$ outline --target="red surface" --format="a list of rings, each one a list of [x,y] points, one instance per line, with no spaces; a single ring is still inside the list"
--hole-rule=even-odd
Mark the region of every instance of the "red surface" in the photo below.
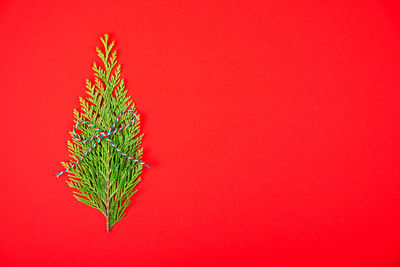
[[[400,109],[400,4],[396,1],[210,1],[182,2],[162,1],[108,2],[96,1],[0,1],[1,122],[0,266],[236,266],[400,266]],[[99,37],[107,31],[117,43],[118,54],[129,90],[143,118],[144,158],[152,167],[144,172],[142,181],[125,218],[108,235],[105,231],[105,220],[99,212],[74,200],[69,187],[54,174],[62,168],[59,162],[67,159],[66,141],[73,124],[72,109],[78,107],[78,97],[84,95],[84,79],[92,77],[91,64],[96,59],[94,47],[100,45]]]

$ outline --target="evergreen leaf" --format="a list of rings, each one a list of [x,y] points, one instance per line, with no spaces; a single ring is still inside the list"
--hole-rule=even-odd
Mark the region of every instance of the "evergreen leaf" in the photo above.
[[[115,42],[109,42],[109,37],[106,33],[101,39],[104,49],[96,48],[97,55],[101,60],[102,66],[93,62],[94,80],[85,79],[86,97],[79,97],[80,110],[73,109],[74,122],[80,124],[76,126],[76,133],[69,131],[73,139],[66,141],[71,160],[67,162],[60,162],[69,174],[69,178],[66,182],[73,190],[73,196],[82,203],[100,211],[106,217],[106,230],[108,231],[125,216],[126,209],[132,203],[130,199],[136,191],[136,187],[141,180],[140,176],[143,169],[143,165],[130,160],[124,156],[112,146],[110,141],[120,150],[137,160],[141,161],[143,150],[141,146],[143,134],[140,134],[140,117],[137,113],[133,102],[125,87],[125,83],[121,75],[121,65],[117,64],[117,53],[114,49]],[[118,116],[128,109],[136,113],[135,117],[131,112],[124,113],[120,118],[114,129],[130,124],[135,120],[132,126],[108,136],[110,143],[104,137],[97,145],[98,139],[83,142],[80,140],[88,140],[102,132],[106,134],[116,121]]]

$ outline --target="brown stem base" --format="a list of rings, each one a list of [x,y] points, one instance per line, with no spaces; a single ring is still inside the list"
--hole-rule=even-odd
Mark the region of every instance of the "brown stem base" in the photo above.
[[[106,231],[109,232],[110,230],[110,209],[109,192],[109,181],[107,181],[107,185],[106,198],[107,198],[106,205]]]

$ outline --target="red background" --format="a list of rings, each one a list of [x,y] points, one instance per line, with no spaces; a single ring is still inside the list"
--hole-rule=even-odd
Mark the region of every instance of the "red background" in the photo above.
[[[400,121],[400,4],[396,1],[176,1],[0,1],[1,123],[0,266],[122,266],[211,266],[215,265],[272,266],[400,266],[400,181],[399,177]],[[144,173],[126,217],[107,234],[102,214],[74,200],[64,177],[57,179],[54,173],[62,169],[59,162],[67,159],[66,141],[73,126],[72,109],[78,107],[78,96],[84,96],[84,79],[93,77],[91,66],[96,57],[95,47],[100,45],[99,37],[108,32],[116,45],[127,86],[142,116],[144,139],[144,160],[151,165]]]

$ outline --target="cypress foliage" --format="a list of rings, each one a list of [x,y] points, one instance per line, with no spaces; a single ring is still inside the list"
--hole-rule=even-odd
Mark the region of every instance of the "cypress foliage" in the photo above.
[[[134,103],[127,94],[121,74],[121,67],[117,62],[116,52],[114,48],[114,41],[109,43],[107,34],[100,38],[105,50],[96,47],[97,54],[105,66],[99,66],[95,63],[93,64],[94,78],[94,84],[87,79],[86,84],[87,94],[86,98],[80,97],[81,110],[73,110],[77,131],[71,131],[72,141],[67,141],[71,159],[69,162],[61,162],[70,176],[66,183],[74,189],[73,195],[79,201],[102,212],[106,219],[106,227],[107,233],[119,221],[125,216],[126,209],[131,203],[130,197],[136,192],[135,188],[140,181],[140,176],[144,163],[140,162],[143,151],[141,144],[143,134],[140,134],[140,118],[136,111]],[[99,137],[91,138],[102,134],[107,135],[99,141]],[[131,124],[128,128],[124,126]],[[122,129],[114,132],[118,128]]]

